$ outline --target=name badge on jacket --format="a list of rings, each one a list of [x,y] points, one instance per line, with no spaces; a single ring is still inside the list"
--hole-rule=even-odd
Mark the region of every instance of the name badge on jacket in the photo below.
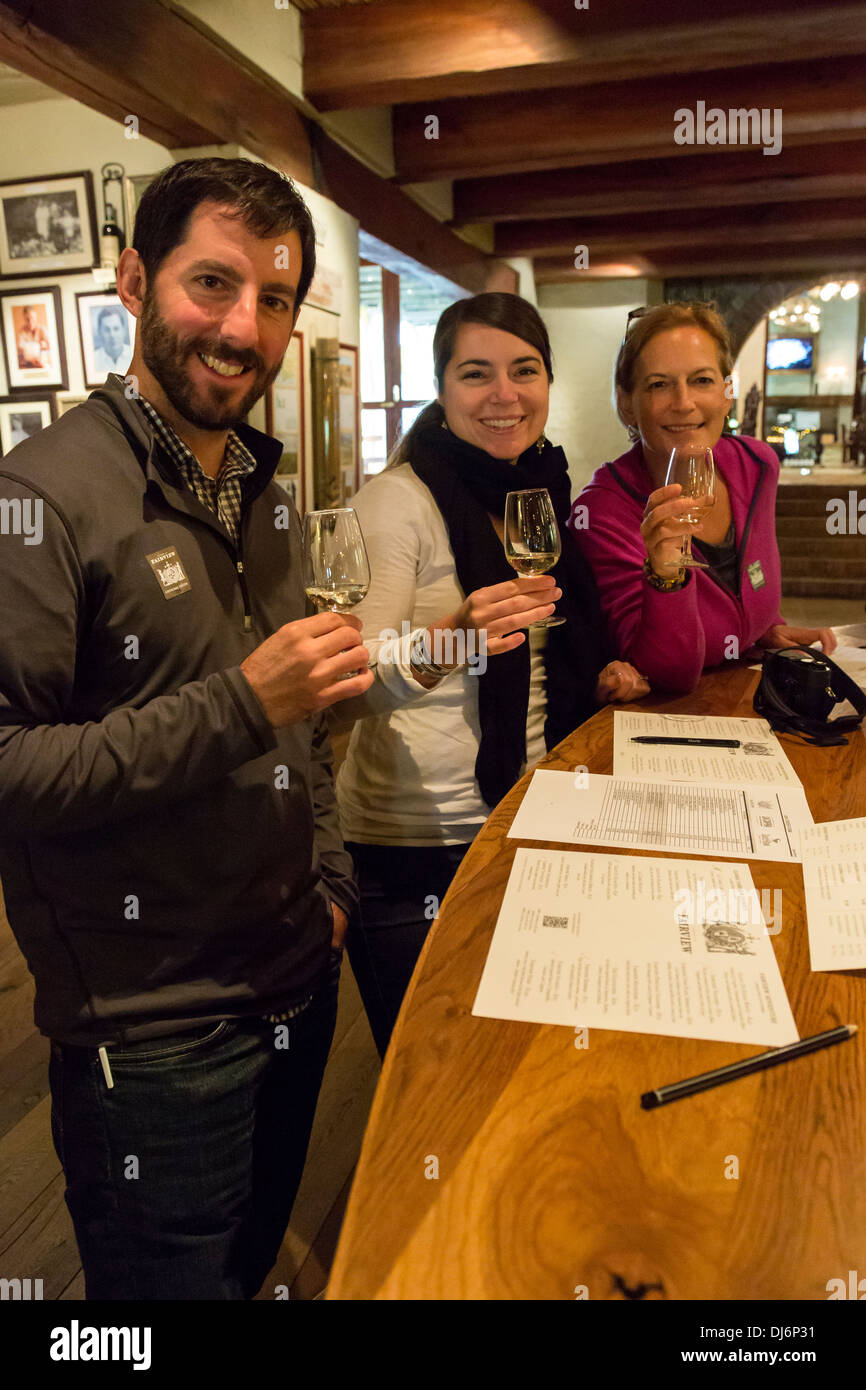
[[[190,589],[191,585],[177,551],[174,547],[169,547],[146,556],[161,586],[165,598],[170,599]]]
[[[758,589],[763,586],[766,582],[760,561],[757,560],[747,566],[747,573],[753,589]]]

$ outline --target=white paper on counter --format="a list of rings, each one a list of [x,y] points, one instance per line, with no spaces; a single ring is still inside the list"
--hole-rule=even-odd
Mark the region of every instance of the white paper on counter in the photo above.
[[[736,718],[694,715],[674,715],[619,710],[614,712],[614,775],[661,782],[680,781],[736,785],[759,784],[793,786],[802,785],[777,738],[766,720],[755,717]],[[636,744],[629,741],[635,737],[649,735],[659,737],[691,737],[732,739],[742,743],[737,749]]]
[[[830,659],[846,672],[859,687],[866,692],[866,648],[854,646],[840,646],[830,655]],[[856,713],[852,707],[850,713]]]
[[[606,775],[536,769],[507,835],[512,838],[710,855],[728,858],[800,862],[799,831],[814,823],[802,787],[738,787],[685,784],[665,785]]]
[[[734,1042],[779,1045],[798,1040],[798,1033],[747,865],[520,848],[516,854],[472,1012],[477,1016]]]
[[[817,824],[800,832],[811,967],[813,971],[866,968],[866,817]]]

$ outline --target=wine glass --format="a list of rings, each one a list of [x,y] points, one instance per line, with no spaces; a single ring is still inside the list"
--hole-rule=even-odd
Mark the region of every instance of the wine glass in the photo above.
[[[671,452],[666,478],[666,486],[676,483],[681,484],[681,498],[688,499],[693,503],[680,519],[692,526],[698,526],[714,505],[715,491],[715,470],[712,449],[702,445],[690,443],[673,448]],[[677,559],[668,563],[667,568],[681,569],[685,567],[708,568],[706,563],[693,557],[691,549],[692,532],[687,532],[682,539],[681,554]]]
[[[561,554],[561,543],[553,505],[547,489],[537,488],[507,492],[504,517],[504,547],[507,560],[519,576],[530,576],[545,573],[555,565]],[[553,615],[528,625],[532,628],[545,628],[566,623],[565,617]]]
[[[359,521],[353,507],[307,512],[304,519],[303,558],[304,584],[307,596],[315,602],[319,611],[345,613],[366,596],[370,582],[370,568]],[[338,676],[340,680],[352,679],[359,672],[355,671]]]

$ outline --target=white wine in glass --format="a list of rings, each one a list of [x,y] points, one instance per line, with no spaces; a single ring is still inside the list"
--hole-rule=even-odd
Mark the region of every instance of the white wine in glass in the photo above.
[[[315,602],[319,611],[346,613],[366,596],[370,582],[370,569],[360,523],[353,507],[307,512],[304,518],[303,554],[304,585],[307,596]],[[351,679],[358,672],[349,672],[338,679]]]
[[[503,529],[505,556],[519,576],[527,577],[546,573],[555,565],[561,554],[561,543],[553,505],[547,489],[537,488],[509,492],[506,497]],[[544,628],[566,623],[566,618],[554,615],[529,625],[533,628]]]
[[[681,485],[681,498],[690,500],[692,504],[681,517],[682,521],[693,527],[699,525],[714,505],[715,495],[715,470],[712,448],[692,443],[675,447],[671,452],[665,486],[677,483]],[[692,532],[687,532],[682,539],[681,554],[676,560],[669,562],[667,567],[678,570],[685,567],[708,568],[707,564],[694,558],[691,549]]]

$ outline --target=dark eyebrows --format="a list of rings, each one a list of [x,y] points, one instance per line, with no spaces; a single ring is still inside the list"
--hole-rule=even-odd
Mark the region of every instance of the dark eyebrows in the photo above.
[[[207,273],[220,275],[235,285],[240,283],[242,278],[234,267],[216,260],[202,259],[191,265],[189,273]],[[268,293],[276,293],[286,295],[294,305],[297,287],[283,281],[272,281],[262,285],[262,291]]]
[[[513,366],[528,363],[541,363],[541,356],[533,355],[528,355],[513,359],[510,365]],[[492,365],[490,361],[485,359],[466,359],[457,366],[456,370],[459,370],[468,365],[475,365],[483,367],[489,367]]]

